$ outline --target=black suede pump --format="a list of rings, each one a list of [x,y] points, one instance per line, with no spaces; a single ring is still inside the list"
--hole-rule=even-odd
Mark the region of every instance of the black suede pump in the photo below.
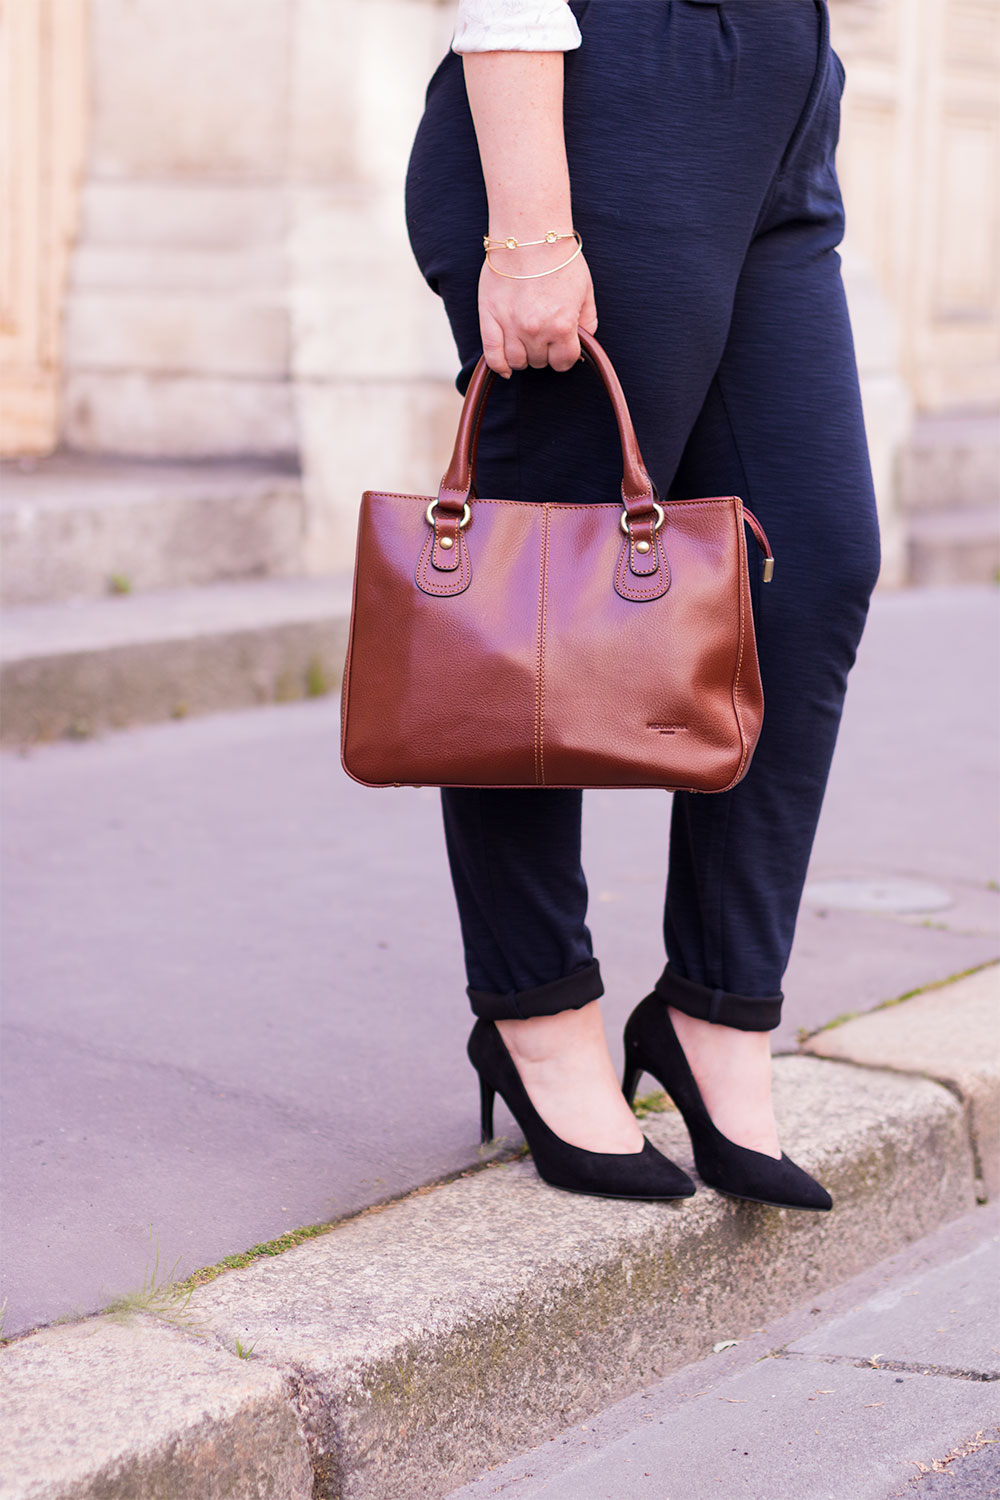
[[[646,1140],[641,1152],[620,1154],[592,1152],[565,1142],[550,1129],[533,1106],[511,1056],[494,1022],[478,1018],[468,1041],[468,1055],[480,1078],[482,1139],[485,1144],[493,1139],[493,1105],[497,1092],[504,1099],[526,1138],[538,1174],[548,1183],[560,1189],[598,1196],[646,1200],[660,1200],[689,1197],[697,1190],[692,1179]]]
[[[710,1117],[664,1001],[654,992],[639,1003],[626,1024],[623,1093],[631,1104],[641,1075],[645,1070],[659,1082],[680,1111],[691,1138],[698,1173],[705,1184],[731,1196],[781,1207],[826,1211],[832,1208],[832,1196],[814,1179],[782,1153],[780,1160],[735,1144],[717,1129]]]

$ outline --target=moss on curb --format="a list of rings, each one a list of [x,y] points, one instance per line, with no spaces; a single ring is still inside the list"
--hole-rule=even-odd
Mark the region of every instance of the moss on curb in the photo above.
[[[838,1028],[851,1021],[891,1008],[922,994],[945,988],[965,978],[997,966],[999,960],[991,959],[940,979],[913,988],[897,996],[878,1003],[866,1010],[844,1012],[811,1031],[801,1027],[796,1035],[800,1046],[814,1037]]]
[[[382,1201],[336,1219],[289,1230],[273,1239],[250,1247],[245,1251],[224,1257],[219,1262],[197,1269],[186,1278],[173,1285],[178,1294],[208,1283],[228,1271],[243,1268],[260,1259],[280,1255],[296,1246],[360,1219],[381,1213],[398,1204],[434,1191],[445,1184],[472,1176],[484,1171],[504,1166],[527,1155],[527,1146],[521,1146],[497,1158],[435,1180],[400,1196]]]

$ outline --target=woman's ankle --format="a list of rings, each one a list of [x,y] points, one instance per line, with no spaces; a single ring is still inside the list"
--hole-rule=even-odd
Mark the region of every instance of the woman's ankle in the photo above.
[[[771,1096],[771,1061],[769,1033],[744,1031],[708,1022],[668,1007],[672,1023],[711,1118],[721,1133],[736,1144],[774,1156],[781,1156]]]
[[[540,1063],[557,1058],[568,1050],[583,1044],[596,1042],[605,1033],[598,999],[582,1007],[571,1009],[554,1014],[520,1019],[504,1019],[496,1023],[505,1044],[516,1059],[532,1063]]]
[[[609,1053],[598,1001],[592,1001],[586,1007],[552,1016],[496,1023],[534,1107],[556,1135],[568,1143],[591,1151],[625,1153],[643,1150],[644,1139],[632,1111],[624,1099]]]

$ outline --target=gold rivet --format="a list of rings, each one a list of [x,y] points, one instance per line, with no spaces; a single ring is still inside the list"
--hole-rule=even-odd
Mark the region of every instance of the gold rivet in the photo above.
[[[445,549],[450,549],[454,544],[452,537],[445,536],[440,539],[440,546]]]
[[[650,550],[650,545],[648,541],[642,540],[636,543],[636,551],[642,554],[648,553]]]
[[[505,246],[510,250],[518,249],[518,241],[513,237],[508,237],[505,241]]]

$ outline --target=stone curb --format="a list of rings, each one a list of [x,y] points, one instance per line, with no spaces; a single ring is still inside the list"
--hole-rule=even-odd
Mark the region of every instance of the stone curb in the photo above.
[[[69,734],[86,735],[122,726],[304,697],[338,687],[341,679],[349,626],[350,578],[279,578],[159,591],[119,598],[18,606],[0,614],[3,655],[0,676],[3,711],[0,741],[23,746]]]
[[[930,1078],[948,1088],[963,1104],[976,1165],[979,1197],[984,1201],[1000,1195],[1000,966],[993,964],[950,984],[914,996],[901,1004],[887,1006],[820,1032],[805,1042],[804,1050],[816,1056]]]
[[[783,1137],[793,1155],[829,1185],[836,1203],[832,1215],[801,1214],[727,1200],[708,1190],[678,1204],[645,1205],[559,1193],[541,1183],[527,1159],[495,1166],[366,1213],[283,1255],[225,1275],[196,1291],[188,1308],[195,1323],[170,1329],[144,1318],[123,1329],[104,1317],[43,1331],[11,1344],[3,1354],[5,1463],[0,1500],[212,1500],[224,1496],[336,1500],[432,1500],[563,1427],[709,1353],[717,1340],[741,1337],[822,1287],[837,1284],[975,1206],[977,1175],[964,1099],[932,1079],[849,1062],[799,1056],[776,1059],[774,1091]],[[676,1161],[691,1166],[687,1136],[675,1112],[651,1118],[648,1134]],[[907,1003],[883,1012],[901,1040],[908,1030]],[[954,985],[924,1007],[967,1003]],[[981,1087],[996,1102],[996,1078]]]
[[[68,1326],[54,1326],[13,1344],[3,1354],[2,1420],[4,1458],[0,1495],[5,1500],[64,1500],[78,1496],[96,1500],[219,1500],[228,1497],[309,1500],[313,1489],[310,1462],[286,1382],[276,1370],[237,1357],[215,1343],[141,1317],[128,1325],[103,1316]]]

